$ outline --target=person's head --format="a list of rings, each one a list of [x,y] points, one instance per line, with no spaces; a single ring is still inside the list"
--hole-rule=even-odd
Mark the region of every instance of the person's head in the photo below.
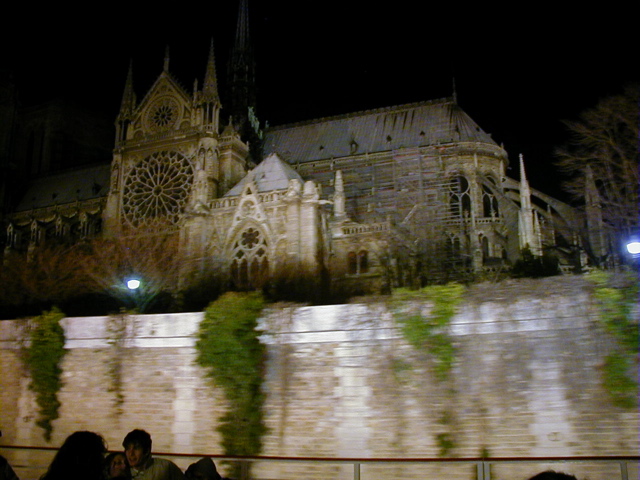
[[[204,457],[195,463],[194,463],[189,466],[185,473],[186,480],[221,480],[221,477],[218,473],[214,463],[210,457]]]
[[[116,452],[108,455],[105,460],[105,474],[106,478],[110,479],[115,478],[129,478],[129,466],[125,454],[120,452]]]
[[[556,472],[552,470],[548,470],[537,474],[530,478],[529,480],[577,480],[575,476],[559,472]]]
[[[150,456],[152,443],[151,436],[146,431],[139,429],[135,429],[127,434],[123,442],[123,446],[125,450],[126,458],[131,468],[140,468]]]
[[[99,434],[87,431],[78,431],[70,435],[65,441],[56,454],[47,472],[43,478],[48,480],[67,479],[98,479],[101,477],[104,454],[106,450],[105,440]]]

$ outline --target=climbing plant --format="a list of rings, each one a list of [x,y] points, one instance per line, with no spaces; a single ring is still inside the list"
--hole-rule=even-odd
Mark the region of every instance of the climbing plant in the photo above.
[[[23,349],[23,356],[26,366],[31,378],[30,389],[34,391],[39,409],[39,417],[35,423],[44,430],[44,437],[46,441],[50,441],[53,429],[52,422],[57,418],[60,405],[58,398],[58,393],[62,385],[60,364],[66,352],[64,331],[59,321],[64,318],[64,314],[55,307],[51,310],[33,319],[29,331],[29,338],[27,344]]]
[[[391,309],[396,320],[400,324],[402,332],[406,340],[416,349],[427,352],[433,359],[433,372],[438,380],[446,380],[451,372],[455,359],[455,349],[452,339],[447,330],[465,291],[465,287],[455,283],[444,285],[427,286],[419,290],[400,289],[394,290],[391,300]],[[425,303],[431,304],[431,308],[425,316]]]
[[[229,411],[223,416],[219,430],[222,435],[222,444],[226,455],[256,455],[260,453],[262,445],[262,437],[266,431],[263,416],[263,406],[264,398],[262,390],[263,377],[264,347],[258,339],[257,320],[265,304],[263,297],[258,292],[246,293],[229,292],[210,304],[200,325],[199,336],[196,346],[198,363],[207,369],[208,374],[218,386],[222,388],[229,403]],[[235,463],[232,467],[231,478],[240,478],[240,466]]]
[[[391,299],[391,310],[402,331],[405,338],[416,350],[427,353],[432,361],[432,370],[437,380],[441,382],[451,381],[450,374],[454,366],[456,350],[448,328],[466,289],[461,285],[454,283],[444,285],[428,286],[419,290],[395,289]],[[439,457],[450,457],[456,446],[456,429],[455,414],[452,402],[447,402],[441,416],[438,420],[438,431],[434,433]],[[457,394],[450,384],[446,392],[453,398]]]
[[[107,362],[109,376],[111,383],[109,390],[114,393],[114,411],[117,416],[123,414],[123,406],[125,399],[123,391],[123,368],[125,360],[126,350],[125,346],[127,339],[135,334],[135,323],[134,319],[135,311],[128,311],[122,308],[119,313],[109,315],[107,321],[107,336],[110,347],[109,356]]]
[[[638,321],[633,319],[634,310],[637,315],[638,283],[636,279],[631,276],[620,276],[614,277],[610,274],[602,271],[594,271],[587,276],[594,286],[594,297],[598,306],[600,323],[609,336],[614,340],[614,348],[605,359],[602,371],[603,379],[603,385],[611,397],[614,404],[623,408],[634,408],[637,404],[638,383],[632,373],[637,366],[637,354],[639,346],[639,337],[640,331]]]

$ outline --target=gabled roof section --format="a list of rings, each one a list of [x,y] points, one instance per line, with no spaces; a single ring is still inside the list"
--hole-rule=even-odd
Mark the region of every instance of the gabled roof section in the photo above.
[[[19,212],[42,208],[105,197],[109,191],[110,164],[106,164],[40,178],[31,181],[25,194],[15,210]]]
[[[162,95],[170,93],[174,93],[186,103],[190,103],[191,96],[180,83],[175,79],[171,73],[167,71],[162,71],[152,86],[148,91],[138,106],[138,111],[143,111],[151,99],[157,95]]]
[[[264,155],[276,153],[290,163],[301,163],[331,158],[401,149],[461,142],[478,142],[496,144],[457,104],[452,97],[431,101],[386,108],[321,119],[273,128],[266,131]]]
[[[272,154],[263,160],[256,168],[249,172],[246,176],[224,195],[226,197],[233,196],[237,196],[241,194],[246,184],[253,181],[260,193],[277,190],[284,190],[288,188],[289,182],[292,178],[304,183],[302,178],[296,171],[283,161],[276,154]]]

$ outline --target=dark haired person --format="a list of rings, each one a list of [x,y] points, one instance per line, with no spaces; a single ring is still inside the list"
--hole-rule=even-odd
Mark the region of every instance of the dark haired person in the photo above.
[[[528,480],[577,480],[575,476],[559,472],[556,472],[552,470],[548,470],[537,474]]]
[[[104,465],[104,478],[107,480],[131,480],[131,472],[125,454],[121,452],[115,452],[110,454],[105,458]]]
[[[123,445],[128,463],[131,470],[131,475],[134,480],[184,480],[184,475],[177,465],[167,459],[155,458],[151,456],[151,451],[152,443],[151,436],[146,431],[139,429],[135,429],[127,434],[123,441]]]
[[[0,480],[18,480],[18,478],[14,471],[7,460],[2,456],[0,454]]]
[[[41,478],[41,480],[101,480],[102,476],[102,469],[106,448],[104,440],[99,434],[88,431],[77,431],[70,435],[65,441],[56,454],[47,471]]]

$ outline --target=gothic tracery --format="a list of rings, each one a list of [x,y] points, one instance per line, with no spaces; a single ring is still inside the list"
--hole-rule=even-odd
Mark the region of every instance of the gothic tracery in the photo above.
[[[176,224],[185,208],[188,199],[193,178],[193,169],[188,159],[179,153],[170,151],[164,151],[152,154],[134,166],[128,174],[124,183],[124,187],[122,208],[124,221],[131,227],[151,226],[160,223],[167,225]]]

